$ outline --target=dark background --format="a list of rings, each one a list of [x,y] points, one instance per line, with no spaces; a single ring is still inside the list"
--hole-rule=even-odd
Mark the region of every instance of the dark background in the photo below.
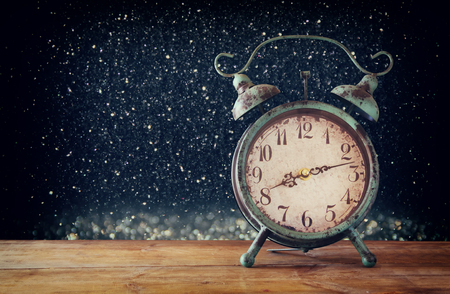
[[[381,78],[373,95],[380,109],[379,123],[365,122],[363,118],[356,117],[370,135],[379,156],[381,176],[378,198],[367,220],[377,222],[378,235],[366,236],[375,239],[448,240],[448,192],[443,191],[443,175],[448,159],[443,155],[447,148],[439,148],[447,135],[440,112],[448,103],[442,93],[444,72],[443,47],[448,37],[448,21],[441,12],[444,7],[420,1],[244,1],[239,4],[225,1],[18,1],[1,13],[0,84],[1,172],[0,239],[62,239],[71,232],[87,238],[101,238],[108,225],[140,218],[184,230],[190,221],[220,221],[239,216],[231,185],[231,161],[235,146],[246,127],[259,116],[257,109],[235,122],[230,113],[237,95],[230,79],[218,75],[213,66],[214,57],[221,52],[235,53],[235,59],[221,58],[222,69],[231,74],[244,66],[252,51],[263,41],[279,35],[304,34],[319,35],[336,39],[355,53],[358,62],[373,73],[383,71],[389,61],[383,56],[371,61],[370,55],[382,50],[390,52],[396,58],[392,71]],[[335,86],[358,83],[364,75],[351,62],[343,50],[332,44],[321,41],[287,40],[272,43],[262,48],[246,73],[255,84],[269,83],[278,86],[282,93],[271,101],[267,109],[285,102],[301,99],[303,88],[299,70],[310,70],[309,98],[339,106],[329,93]]]

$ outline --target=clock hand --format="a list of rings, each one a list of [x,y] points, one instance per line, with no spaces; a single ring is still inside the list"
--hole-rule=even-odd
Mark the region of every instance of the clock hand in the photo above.
[[[282,186],[292,187],[297,185],[296,181],[295,180],[299,178],[302,180],[308,180],[311,176],[312,175],[317,175],[332,168],[333,168],[354,163],[354,162],[355,161],[336,165],[332,166],[326,166],[311,168],[313,169],[303,168],[301,169],[296,176],[292,175],[292,171],[284,175],[284,178],[280,184],[276,185],[269,189],[273,189],[275,188],[284,185]],[[315,173],[314,174],[313,170],[317,170],[315,169],[319,170]]]
[[[318,175],[320,173],[324,173],[322,172],[327,171],[332,168],[333,168],[350,164],[354,163],[355,161],[351,162],[336,165],[332,166],[326,166],[312,168],[310,171],[310,174],[314,175]],[[313,172],[313,170],[317,170],[317,172]]]
[[[298,178],[300,178],[302,180],[308,180],[310,177],[310,170],[306,168],[302,168],[295,177],[293,174],[292,176],[292,172],[290,172],[284,175],[284,178],[281,183],[271,188],[272,189],[282,185],[289,187],[292,187],[298,184],[294,181]]]
[[[295,181],[296,177],[297,178],[301,176],[294,176],[293,177],[292,172],[291,172],[284,175],[284,178],[281,183],[269,189],[272,189],[282,185],[289,187],[293,187],[294,186],[298,184]]]

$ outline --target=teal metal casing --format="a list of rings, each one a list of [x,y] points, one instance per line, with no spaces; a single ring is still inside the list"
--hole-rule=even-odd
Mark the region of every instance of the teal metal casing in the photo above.
[[[377,156],[369,138],[359,123],[348,114],[342,110],[331,105],[315,101],[297,101],[279,106],[267,112],[245,131],[238,144],[233,157],[232,174],[233,187],[237,202],[243,214],[251,225],[258,231],[267,230],[267,238],[282,245],[295,248],[300,248],[306,251],[311,249],[328,245],[338,241],[347,236],[354,236],[354,229],[362,222],[369,211],[375,200],[379,183],[379,170]],[[320,111],[337,120],[342,120],[352,128],[363,145],[369,158],[369,181],[366,186],[365,195],[362,196],[363,201],[353,212],[349,218],[336,226],[324,231],[318,232],[300,232],[286,228],[280,225],[275,223],[265,216],[257,207],[253,201],[246,185],[246,178],[245,165],[249,146],[251,141],[266,124],[278,116],[289,111],[298,111],[307,113]],[[365,266],[372,266],[376,263],[371,264]]]

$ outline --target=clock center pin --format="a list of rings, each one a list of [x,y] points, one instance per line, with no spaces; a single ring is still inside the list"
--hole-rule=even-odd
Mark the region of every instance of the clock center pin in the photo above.
[[[306,168],[301,168],[303,169],[300,169],[299,173],[298,173],[300,177],[301,180],[305,181],[310,179],[311,177],[310,169]]]

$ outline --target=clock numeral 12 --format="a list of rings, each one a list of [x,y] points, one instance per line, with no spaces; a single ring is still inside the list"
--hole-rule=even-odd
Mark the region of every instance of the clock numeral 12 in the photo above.
[[[304,139],[302,138],[309,139],[313,138],[313,136],[308,134],[312,129],[312,124],[309,122],[305,122],[302,127],[302,126],[301,122],[297,128],[299,130],[298,137],[300,139]],[[302,134],[302,129],[306,133]]]

